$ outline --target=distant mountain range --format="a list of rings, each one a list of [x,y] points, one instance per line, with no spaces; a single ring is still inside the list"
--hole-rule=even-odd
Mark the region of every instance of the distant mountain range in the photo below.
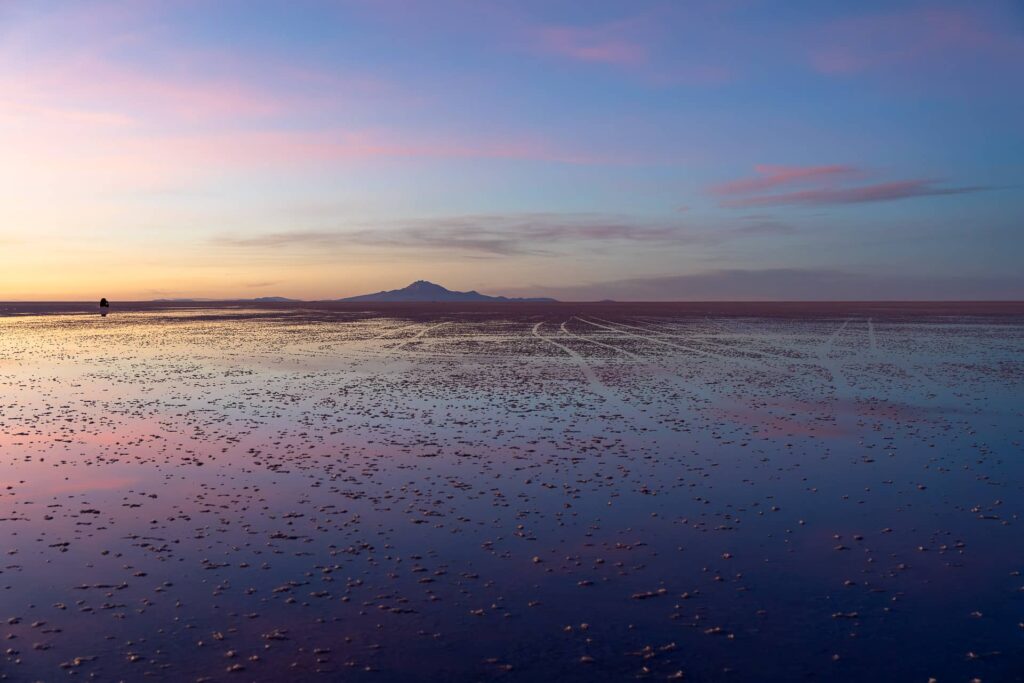
[[[556,299],[543,297],[533,298],[513,298],[501,296],[487,296],[476,291],[462,292],[449,290],[439,285],[423,280],[419,280],[401,289],[331,300],[339,302],[422,302],[426,303],[435,302],[556,302]],[[165,298],[152,300],[159,303],[196,303],[226,301],[265,303],[300,302],[304,300],[275,296],[244,299],[180,298]]]
[[[381,292],[345,298],[336,300],[342,302],[552,302],[557,300],[550,298],[511,298],[500,296],[488,296],[475,291],[464,292],[452,291],[441,286],[424,280],[419,280],[402,289]]]

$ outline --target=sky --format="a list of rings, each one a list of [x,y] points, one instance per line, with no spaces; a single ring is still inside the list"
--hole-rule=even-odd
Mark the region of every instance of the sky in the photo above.
[[[664,1],[264,0],[0,0],[0,300],[136,300],[177,297],[258,297],[335,298],[400,287],[423,278],[453,289],[580,300],[865,299],[1024,299],[1024,5],[1016,0],[971,2],[680,0]]]

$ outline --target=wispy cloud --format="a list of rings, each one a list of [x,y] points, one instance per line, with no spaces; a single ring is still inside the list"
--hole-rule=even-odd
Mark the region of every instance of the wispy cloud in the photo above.
[[[799,167],[766,165],[757,165],[754,170],[757,176],[730,181],[713,186],[709,190],[712,194],[724,196],[751,193],[774,189],[778,187],[806,184],[818,184],[844,178],[858,177],[864,173],[860,169],[846,165],[832,165]]]
[[[965,187],[946,187],[938,185],[936,180],[926,179],[912,179],[852,187],[815,189],[768,195],[761,195],[730,200],[723,202],[723,206],[734,207],[755,207],[789,205],[828,205],[891,201],[920,197],[951,195],[982,191],[990,188],[981,186]]]
[[[755,236],[784,235],[797,233],[798,229],[794,226],[769,216],[757,214],[742,216],[742,221],[730,231],[735,236]]]
[[[647,62],[649,57],[647,47],[638,41],[628,38],[626,34],[628,25],[621,22],[592,27],[548,26],[536,30],[537,44],[539,50],[578,61],[635,66]]]
[[[328,73],[297,64],[260,62],[260,56],[245,62],[232,55],[182,48],[171,63],[137,63],[125,57],[87,50],[40,57],[29,53],[17,53],[0,62],[0,95],[21,106],[53,112],[88,113],[93,116],[117,117],[148,126],[150,130],[205,124],[238,128],[241,124],[269,126],[302,118],[314,118],[328,112],[337,118],[376,106],[408,106],[417,99],[415,93],[368,73],[339,70]]]
[[[525,31],[530,48],[535,52],[573,62],[613,67],[650,86],[669,87],[683,85],[710,86],[732,81],[735,72],[720,59],[707,61],[709,53],[719,57],[718,53],[703,43],[699,35],[715,13],[690,2],[685,8],[667,5],[613,21],[586,25],[543,25],[530,27]],[[680,46],[691,46],[684,54],[679,52]],[[674,26],[674,31],[666,30],[666,26]]]
[[[375,162],[429,162],[435,160],[466,160],[523,161],[578,165],[632,163],[627,159],[606,157],[535,138],[498,135],[451,135],[388,129],[248,130],[150,132],[126,119],[57,110],[42,116],[33,108],[5,106],[4,96],[0,93],[0,146],[8,163],[21,169],[15,181],[23,186],[33,182],[40,187],[62,186],[66,192],[109,191],[136,191],[196,185],[225,172],[245,171],[285,173],[315,169],[350,167]]]
[[[664,244],[699,238],[686,232],[682,226],[657,224],[629,218],[596,214],[565,214],[533,213],[501,215],[497,214],[456,216],[447,218],[383,224],[342,230],[314,230],[282,232],[248,236],[219,236],[212,243],[222,247],[262,249],[313,248],[350,246],[386,247],[396,249],[451,251],[487,256],[504,256],[554,253],[554,244],[579,243],[595,250],[614,242]]]
[[[969,186],[951,187],[942,185],[938,179],[920,178],[851,185],[848,181],[871,175],[862,169],[845,165],[834,165],[799,167],[767,166],[756,166],[757,177],[740,179],[712,186],[708,193],[721,197],[720,205],[724,207],[741,208],[793,205],[834,205],[892,201],[919,197],[961,194],[990,189],[983,186]],[[764,194],[768,191],[802,186],[808,188]]]
[[[396,253],[409,252],[442,255],[456,253],[463,257],[484,258],[596,254],[629,248],[642,249],[675,248],[685,245],[697,248],[710,248],[736,241],[796,233],[799,228],[764,214],[752,214],[725,221],[712,222],[699,225],[683,222],[676,218],[653,219],[644,217],[590,213],[537,213],[459,215],[438,218],[358,224],[328,229],[303,229],[242,235],[222,234],[211,239],[209,243],[216,247],[251,251],[308,253],[334,249],[377,248]]]
[[[816,28],[810,55],[811,66],[820,73],[837,76],[849,76],[870,71],[905,72],[909,69],[929,69],[941,76],[950,66],[978,59],[990,62],[993,66],[1005,68],[1024,55],[1024,37],[1018,28],[1012,28],[1013,17],[1002,17],[997,10],[999,3],[964,3],[945,7],[924,5],[905,10],[857,15],[830,21]]]

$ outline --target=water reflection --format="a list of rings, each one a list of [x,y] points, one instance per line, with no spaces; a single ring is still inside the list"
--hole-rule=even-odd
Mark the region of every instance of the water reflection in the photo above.
[[[1007,681],[1020,672],[1021,470],[1022,321],[749,318],[491,315],[420,319],[302,311],[207,310],[120,314],[102,325],[92,316],[36,316],[3,320],[0,338],[0,523],[6,560],[0,572],[0,613],[9,642],[0,672],[14,680],[50,680],[68,672],[130,680],[149,674],[169,681],[241,673],[240,680],[356,677],[373,670],[375,679],[620,680],[633,677],[748,680],[981,678]]]

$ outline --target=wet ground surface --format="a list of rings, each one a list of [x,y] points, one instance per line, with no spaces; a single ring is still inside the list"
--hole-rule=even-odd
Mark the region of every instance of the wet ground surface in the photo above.
[[[117,310],[107,317],[10,309],[0,324],[0,677],[6,680],[495,680],[817,680],[1024,681],[1024,316],[1007,310],[874,310],[868,307],[765,314],[649,307],[529,307],[362,311],[293,307]]]

